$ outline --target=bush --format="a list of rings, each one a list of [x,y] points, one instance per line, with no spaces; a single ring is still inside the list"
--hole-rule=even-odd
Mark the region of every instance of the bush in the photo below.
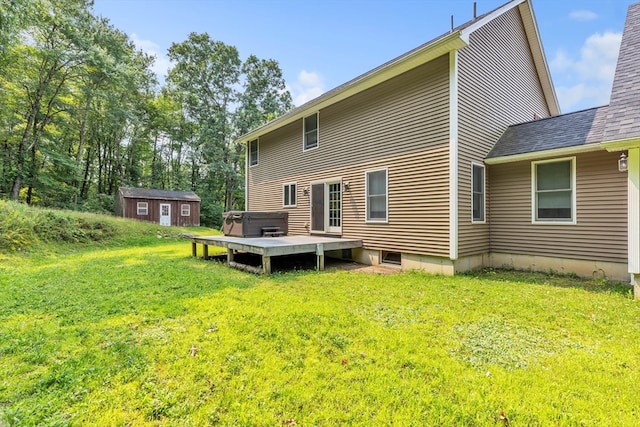
[[[36,224],[34,228],[37,235],[45,241],[80,242],[99,241],[112,236],[115,232],[114,227],[98,218],[94,219],[87,216],[79,216],[69,213],[46,210],[39,213],[36,218]]]
[[[82,204],[81,209],[83,211],[95,213],[106,214],[113,214],[115,207],[115,201],[113,196],[106,194],[98,194],[96,197],[89,199]]]
[[[34,232],[34,217],[29,211],[28,207],[14,202],[0,200],[0,249],[21,250],[36,242],[37,238]]]

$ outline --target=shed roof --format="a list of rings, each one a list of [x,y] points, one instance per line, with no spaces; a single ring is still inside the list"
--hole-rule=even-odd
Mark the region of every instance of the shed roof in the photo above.
[[[171,200],[194,201],[199,201],[201,200],[193,191],[178,191],[168,190],[150,189],[126,187],[120,187],[119,191],[124,198],[141,198],[152,199]]]
[[[594,149],[599,148],[597,144],[602,141],[609,106],[604,106],[580,111],[509,126],[488,155],[487,159],[510,156],[514,156],[529,153],[573,147],[577,148],[586,146],[594,143]]]
[[[629,7],[625,24],[614,80],[611,97],[610,106],[603,138],[608,141],[640,137],[640,69],[638,65],[640,61],[640,3],[635,3]]]

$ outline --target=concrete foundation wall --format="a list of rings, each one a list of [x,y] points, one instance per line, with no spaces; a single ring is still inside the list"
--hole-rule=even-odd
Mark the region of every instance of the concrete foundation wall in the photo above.
[[[543,272],[554,271],[563,274],[577,274],[578,276],[590,278],[603,278],[628,282],[630,279],[626,264],[603,261],[582,260],[542,256],[510,254],[491,252],[489,266],[495,268],[512,268],[520,270],[529,270]]]
[[[359,263],[366,265],[376,265],[380,264],[381,260],[381,253],[380,251],[361,248],[352,249],[352,256],[353,260]]]
[[[606,261],[594,261],[542,256],[510,254],[493,252],[462,257],[454,261],[444,257],[437,257],[405,253],[401,253],[401,270],[419,270],[434,274],[451,275],[485,267],[514,269],[519,270],[529,270],[539,272],[548,272],[553,271],[562,274],[575,274],[581,277],[590,278],[603,278],[628,282],[630,278],[626,264]],[[381,263],[381,251],[359,248],[352,250],[353,260],[362,264],[371,265],[377,265]],[[640,280],[640,276],[636,280]]]
[[[421,270],[430,273],[446,275],[453,275],[455,271],[453,263],[450,259],[442,257],[435,257],[431,256],[402,253],[401,258],[401,266],[402,270]]]

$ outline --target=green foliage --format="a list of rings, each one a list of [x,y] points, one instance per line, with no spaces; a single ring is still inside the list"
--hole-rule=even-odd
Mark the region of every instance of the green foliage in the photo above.
[[[12,202],[0,200],[0,250],[20,251],[35,243],[37,238],[34,230],[34,218],[30,210],[27,206]]]
[[[116,236],[99,245],[40,244],[27,254],[5,253],[0,268],[0,424],[15,425],[406,425],[506,425],[499,415],[502,410],[510,425],[637,425],[640,342],[639,303],[629,297],[629,286],[563,276],[492,270],[452,278],[411,272],[391,275],[371,275],[341,271],[283,273],[263,278],[191,257],[191,242],[177,238],[183,230],[112,218]]]
[[[210,194],[204,194],[201,198],[201,205],[200,218],[201,224],[205,226],[219,229],[222,225],[222,217],[223,209],[222,205],[216,202]]]
[[[91,198],[82,204],[81,210],[87,212],[97,213],[104,214],[113,214],[115,207],[115,200],[113,196],[105,194],[99,194]]]
[[[81,216],[69,213],[50,210],[43,210],[36,216],[34,230],[42,240],[52,242],[62,242],[85,243],[93,241],[100,241],[112,237],[115,233],[114,227],[106,221],[104,221],[97,217]]]

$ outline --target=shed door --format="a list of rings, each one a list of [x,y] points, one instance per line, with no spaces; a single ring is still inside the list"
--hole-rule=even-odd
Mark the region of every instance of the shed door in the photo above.
[[[159,221],[161,226],[170,226],[171,224],[171,205],[162,203],[160,205],[160,219]]]

